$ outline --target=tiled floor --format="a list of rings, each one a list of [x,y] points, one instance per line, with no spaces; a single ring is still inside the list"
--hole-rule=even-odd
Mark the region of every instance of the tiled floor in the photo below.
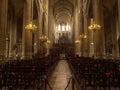
[[[64,90],[68,83],[68,82],[72,75],[71,74],[70,69],[66,60],[60,60],[55,70],[51,76],[49,82],[52,88],[52,90]],[[70,85],[67,87],[70,88]],[[65,90],[69,90],[71,89],[67,89]]]

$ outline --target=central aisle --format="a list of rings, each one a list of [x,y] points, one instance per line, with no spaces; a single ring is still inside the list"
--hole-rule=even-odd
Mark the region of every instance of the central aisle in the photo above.
[[[57,65],[55,70],[50,78],[50,80],[49,81],[52,88],[52,90],[64,90],[67,85],[68,82],[72,75],[71,74],[70,69],[66,60],[61,60],[57,63],[59,64]],[[68,90],[68,89],[67,88],[67,90]]]

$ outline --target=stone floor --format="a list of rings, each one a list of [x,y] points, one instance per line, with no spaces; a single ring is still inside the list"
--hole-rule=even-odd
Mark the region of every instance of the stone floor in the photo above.
[[[55,69],[55,70],[51,76],[49,80],[49,82],[52,88],[52,90],[64,90],[68,83],[70,78],[71,78],[72,74],[71,76],[71,72],[70,69],[66,60],[60,60],[56,68]],[[71,86],[70,84],[66,90],[72,90],[70,88]]]

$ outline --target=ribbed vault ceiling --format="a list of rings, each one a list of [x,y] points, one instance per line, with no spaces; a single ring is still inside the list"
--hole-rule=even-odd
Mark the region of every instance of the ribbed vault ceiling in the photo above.
[[[11,4],[15,11],[15,14],[19,14],[24,5],[25,1],[26,0],[9,0],[9,4]]]
[[[65,24],[70,23],[72,18],[74,5],[74,0],[55,0],[54,7],[54,14],[55,22],[58,24]]]

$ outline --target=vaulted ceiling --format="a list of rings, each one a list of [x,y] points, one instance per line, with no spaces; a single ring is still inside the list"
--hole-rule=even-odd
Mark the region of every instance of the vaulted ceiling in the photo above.
[[[104,16],[107,17],[109,17],[113,12],[114,11],[118,9],[116,9],[117,7],[117,0],[109,0],[111,1],[107,0],[103,0],[102,3],[103,7],[102,7],[104,12]]]
[[[13,14],[17,16],[15,17],[21,17],[23,13],[24,3],[27,1],[25,0],[9,0],[8,3],[9,3],[8,6],[8,13],[13,13],[11,14],[15,13]],[[34,19],[38,17],[37,7],[34,1],[34,7],[33,14],[34,16],[33,17]]]
[[[14,11],[15,15],[19,15],[21,12],[24,6],[25,0],[8,0],[9,2],[8,1],[9,5],[8,9],[9,7],[9,9]]]
[[[55,22],[59,24],[62,23],[70,23],[74,14],[74,9],[76,5],[75,6],[75,2],[78,0],[51,0],[53,4],[53,15],[54,13]],[[8,0],[9,5],[8,8],[10,13],[12,13],[11,11],[13,10],[15,14],[15,15],[20,16],[23,11],[22,12],[24,5],[24,4],[26,0]],[[114,7],[117,0],[109,0],[111,1],[107,0],[102,0],[104,12],[104,13],[107,17],[109,14],[113,9],[113,7]],[[36,12],[38,11],[35,11],[37,9],[34,9],[34,16],[36,16],[33,18],[37,17],[37,13]],[[41,1],[43,0],[39,0]]]
[[[76,0],[55,0],[53,6],[54,9],[53,12],[55,20],[56,23],[59,24],[63,24],[70,23],[71,22],[74,11],[74,1]]]

